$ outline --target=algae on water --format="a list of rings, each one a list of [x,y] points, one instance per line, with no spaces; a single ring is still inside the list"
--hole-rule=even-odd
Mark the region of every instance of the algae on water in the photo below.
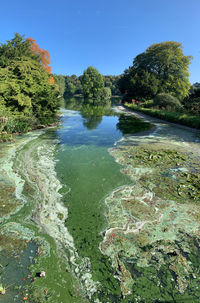
[[[107,216],[109,227],[106,231],[104,239],[99,246],[102,253],[110,257],[121,281],[121,288],[124,298],[129,298],[135,302],[167,302],[172,300],[184,302],[189,300],[195,303],[200,294],[200,265],[198,261],[198,253],[200,249],[200,223],[199,219],[200,209],[200,191],[199,180],[200,174],[199,155],[172,142],[161,141],[157,143],[146,142],[145,137],[139,141],[127,138],[128,142],[134,142],[135,144],[124,144],[124,141],[118,143],[116,147],[110,149],[111,155],[115,157],[116,161],[122,165],[122,173],[129,175],[136,184],[129,186],[125,186],[117,189],[106,198],[106,204],[108,208]]]
[[[0,282],[0,291],[11,285],[0,299],[4,303],[27,301],[33,302],[84,303],[153,302],[198,302],[200,295],[200,265],[199,261],[200,241],[200,188],[199,145],[192,136],[187,138],[183,131],[179,137],[177,129],[162,124],[150,131],[147,123],[142,126],[137,119],[137,129],[147,132],[123,137],[116,128],[118,118],[106,117],[102,129],[100,123],[98,129],[88,130],[84,128],[81,116],[74,112],[70,112],[61,130],[31,133],[20,138],[16,142],[3,145],[0,154],[0,189],[1,193],[0,204],[0,253],[3,269]],[[122,118],[118,127],[125,133],[131,133],[131,129],[125,125],[127,120],[130,125],[132,120]],[[112,130],[109,135],[109,119],[112,120]],[[45,278],[38,274],[45,270]],[[121,139],[112,147],[114,141]],[[107,151],[108,146],[111,156]]]

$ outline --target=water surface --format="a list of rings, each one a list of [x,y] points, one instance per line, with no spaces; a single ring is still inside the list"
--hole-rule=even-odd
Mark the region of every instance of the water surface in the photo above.
[[[7,286],[13,283],[7,290],[6,296],[0,296],[0,302],[11,302],[9,298],[14,297],[16,302],[25,296],[32,302],[56,302],[61,303],[96,302],[184,302],[189,299],[195,301],[199,293],[196,288],[200,279],[196,254],[191,254],[186,250],[192,245],[199,249],[192,239],[199,239],[198,206],[198,189],[195,184],[199,168],[199,133],[152,119],[149,119],[154,126],[135,119],[115,107],[112,112],[108,109],[83,107],[79,105],[78,110],[68,109],[62,109],[61,127],[31,133],[17,138],[15,143],[1,144],[1,178],[0,182],[1,238],[0,263],[5,267],[0,277],[0,282]],[[188,179],[186,189],[190,186],[190,197],[184,188],[180,191],[179,180],[185,187],[184,178]],[[5,255],[11,248],[18,257],[16,263],[12,253],[6,260]],[[13,277],[18,277],[22,282],[17,283],[8,273],[13,263]],[[38,278],[36,274],[42,270],[46,273],[46,278]],[[191,177],[187,175],[191,167],[195,175]],[[174,220],[171,212],[181,213]],[[190,283],[192,275],[197,277],[194,283]],[[190,230],[191,240],[186,235],[186,230]],[[187,272],[183,273],[183,263]],[[196,264],[196,273],[194,269],[192,264]],[[168,231],[168,226],[174,227]],[[26,289],[21,288],[27,284]]]

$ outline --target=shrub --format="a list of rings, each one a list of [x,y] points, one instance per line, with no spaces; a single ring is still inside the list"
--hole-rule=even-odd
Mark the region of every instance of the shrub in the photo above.
[[[154,98],[154,105],[158,107],[158,108],[170,110],[179,109],[183,108],[179,100],[175,97],[169,94],[163,93],[159,94]]]
[[[158,118],[171,122],[177,123],[195,128],[200,129],[200,116],[196,115],[191,115],[189,114],[176,111],[175,112],[163,110],[146,108],[142,108],[135,105],[126,103],[125,105],[129,108],[134,110],[139,111],[145,114]]]
[[[153,100],[150,100],[143,102],[140,106],[144,108],[152,108],[154,105],[154,101]]]
[[[2,130],[3,131],[11,134],[12,133],[22,133],[30,131],[32,129],[36,128],[36,125],[38,125],[38,123],[35,118],[17,117],[10,117],[7,119],[7,123],[4,126]]]
[[[200,115],[200,97],[192,98],[188,97],[190,98],[184,99],[183,104],[185,109],[189,112],[193,114]]]

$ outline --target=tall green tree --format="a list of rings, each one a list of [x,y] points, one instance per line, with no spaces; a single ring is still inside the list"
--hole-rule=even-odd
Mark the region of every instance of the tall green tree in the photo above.
[[[28,41],[24,39],[24,37],[17,33],[15,33],[15,35],[13,39],[7,41],[7,43],[1,43],[0,46],[0,67],[4,68],[5,67],[9,65],[11,61],[18,61],[20,60],[24,57],[28,57],[33,59],[37,59],[39,57],[37,56],[31,52],[30,45]]]
[[[97,102],[101,99],[101,95],[103,91],[104,87],[104,81],[103,76],[99,73],[97,69],[91,66],[84,71],[82,79],[82,86],[84,97],[84,98],[89,100],[89,103],[94,104],[99,103]]]
[[[54,74],[53,76],[55,81],[55,84],[58,86],[59,94],[60,97],[63,97],[65,90],[65,79],[63,75],[58,75]]]
[[[25,37],[15,34],[15,36],[11,41],[7,41],[7,44],[1,44],[0,49],[1,58],[0,63],[0,108],[5,107],[12,117],[19,115],[32,118],[37,119],[39,123],[48,124],[56,120],[56,113],[59,106],[58,98],[59,92],[58,87],[50,81],[52,76],[44,70],[38,59],[38,57],[31,52],[30,43],[23,38]]]
[[[119,80],[120,91],[130,97],[144,99],[150,99],[155,97],[159,93],[169,93],[181,100],[187,95],[190,88],[189,75],[189,65],[192,57],[183,55],[182,46],[179,42],[169,41],[168,42],[158,43],[151,46],[144,52],[135,57],[132,67],[125,71],[124,75]]]

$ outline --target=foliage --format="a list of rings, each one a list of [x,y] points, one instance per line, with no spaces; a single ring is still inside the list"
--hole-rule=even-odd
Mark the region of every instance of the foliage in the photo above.
[[[65,82],[65,88],[64,97],[70,97],[74,95],[79,95],[83,93],[82,91],[81,78],[82,77],[78,77],[75,75],[71,75],[73,76],[64,76]]]
[[[149,100],[144,102],[140,105],[144,108],[152,108],[154,105],[154,101],[153,100]]]
[[[112,93],[111,94],[111,89],[108,87],[104,87],[100,94],[101,101],[104,105],[105,102],[106,104],[108,100],[110,100]]]
[[[26,115],[31,116],[33,115],[41,121],[43,120],[43,118],[52,120],[51,118],[55,119],[55,116],[58,105],[57,106],[56,97],[58,96],[58,92],[55,87],[50,84],[49,79],[49,75],[43,70],[38,62],[25,57],[18,61],[14,61],[10,62],[9,66],[4,68],[0,68],[0,76],[2,83],[0,87],[0,94],[1,100],[4,100],[5,104],[15,115],[16,110],[17,111]]]
[[[200,117],[196,115],[191,115],[187,113],[179,112],[173,112],[165,110],[155,109],[146,108],[138,107],[137,105],[131,104],[126,103],[126,106],[131,109],[142,112],[143,113],[152,116],[168,121],[181,124],[199,129],[200,129]]]
[[[60,96],[64,97],[63,96],[65,91],[65,80],[64,76],[60,75],[56,75],[54,74],[53,76],[55,80],[55,84],[59,85],[58,86],[58,88]]]
[[[82,76],[77,77],[76,75],[71,75],[73,76],[64,76],[65,80],[65,90],[64,97],[70,97],[76,95],[81,95],[83,94],[82,83],[81,85],[82,80]],[[103,76],[105,89],[106,88],[109,88],[111,91],[111,95],[113,96],[120,95],[120,92],[118,86],[118,81],[120,77],[121,76],[115,76],[109,75],[107,76]]]
[[[23,57],[36,58],[34,59],[38,58],[31,52],[29,42],[23,39],[25,38],[17,33],[16,33],[14,38],[10,40],[7,41],[7,43],[3,44],[1,42],[0,47],[0,67],[2,67],[3,68],[8,66],[10,62],[10,61],[14,61],[19,60]]]
[[[50,74],[51,72],[51,67],[49,66],[50,62],[50,56],[49,52],[40,48],[35,42],[37,40],[30,38],[25,39],[30,43],[30,48],[31,52],[37,56],[38,60],[42,66],[45,71]]]
[[[144,52],[136,56],[131,67],[125,71],[119,82],[119,87],[121,92],[127,96],[125,97],[146,100],[154,98],[158,93],[168,93],[174,96],[180,100],[187,96],[190,87],[189,78],[189,70],[188,72],[191,57],[185,56],[182,51],[182,45],[177,42],[170,41],[168,42],[158,43],[151,46]]]
[[[30,48],[30,43],[17,33],[11,41],[7,41],[7,44],[1,44],[0,49],[1,58],[0,63],[0,117],[7,117],[8,119],[2,130],[10,133],[15,132],[22,132],[27,131],[39,124],[48,124],[56,121],[56,113],[59,105],[58,101],[59,89],[51,80],[51,76],[38,59],[38,55],[34,54]]]
[[[200,115],[200,97],[194,98],[190,97],[185,99],[184,98],[183,104],[185,109],[189,112],[196,115]]]
[[[104,76],[103,75],[104,80],[104,84],[106,88],[107,87],[111,89],[111,92],[112,96],[117,96],[121,94],[119,90],[118,83],[118,82],[120,78],[120,76],[108,75]]]
[[[143,99],[141,100],[146,100],[150,99],[157,94],[158,91],[159,81],[156,76],[145,70],[140,70],[136,71],[132,68],[127,69],[124,74],[119,80],[119,86],[121,93],[125,95],[127,99],[131,99],[134,98],[138,100]]]
[[[94,105],[99,103],[99,101],[103,92],[104,87],[104,83],[103,76],[99,73],[97,69],[91,66],[84,71],[84,73],[82,79],[82,86],[84,97],[84,98],[88,100],[88,102]]]
[[[155,105],[162,109],[172,110],[177,109],[181,109],[182,107],[182,106],[178,99],[175,97],[169,94],[163,93],[159,94],[154,98],[154,105]]]
[[[190,96],[194,98],[199,97],[200,97],[200,83],[197,82],[192,85],[191,86],[190,90],[189,93],[190,91]]]
[[[195,84],[191,86],[190,91],[190,95],[183,100],[183,105],[185,109],[189,112],[193,114],[200,115],[200,83],[195,83]]]

